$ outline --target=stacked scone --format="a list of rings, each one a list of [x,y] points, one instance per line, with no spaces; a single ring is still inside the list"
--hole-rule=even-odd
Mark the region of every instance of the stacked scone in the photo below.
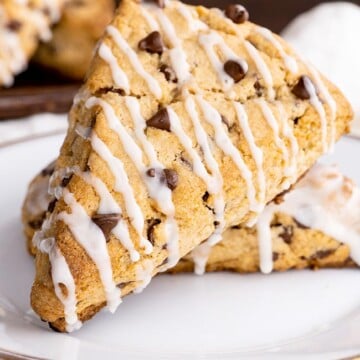
[[[321,155],[333,148],[335,141],[348,130],[352,114],[350,106],[339,90],[293,52],[282,39],[263,28],[249,22],[246,10],[238,5],[228,6],[225,11],[188,6],[176,1],[141,2],[134,0],[123,0],[98,47],[84,85],[75,100],[69,119],[69,129],[58,159],[33,181],[24,206],[23,218],[28,238],[37,230],[29,247],[36,256],[36,276],[31,295],[32,309],[59,331],[73,331],[104,307],[113,312],[121,302],[121,297],[145,288],[158,272],[190,270],[195,266],[196,271],[227,269],[247,272],[261,270],[271,272],[274,260],[276,270],[310,266],[352,265],[348,246],[341,244],[333,233],[326,234],[314,219],[298,218],[299,200],[310,201],[316,192],[326,208],[333,196],[326,184],[331,183],[333,170],[320,167],[314,169],[288,194],[277,196],[291,188],[314,164]],[[344,192],[343,201],[358,203],[357,189],[337,173],[337,183]],[[49,183],[49,195],[43,190]],[[330,255],[332,260],[321,261]]]

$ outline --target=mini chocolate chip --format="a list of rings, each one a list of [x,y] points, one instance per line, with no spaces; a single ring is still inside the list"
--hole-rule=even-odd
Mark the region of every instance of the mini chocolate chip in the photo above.
[[[205,202],[207,202],[209,198],[210,195],[208,191],[206,191],[202,197],[202,200]]]
[[[19,31],[22,26],[22,23],[17,20],[13,20],[9,22],[8,22],[6,26],[8,30],[15,32]]]
[[[256,91],[256,95],[258,96],[262,96],[263,94],[263,88],[258,80],[254,83],[254,87]]]
[[[28,222],[28,224],[32,229],[37,230],[41,228],[44,220],[44,217],[43,217],[40,219],[33,220]]]
[[[192,168],[192,163],[187,158],[182,155],[180,157],[181,162],[187,167],[192,170],[193,166]]]
[[[218,227],[220,224],[220,222],[218,221],[214,221],[213,225],[216,227]]]
[[[52,162],[45,168],[41,171],[41,175],[45,177],[47,176],[51,176],[54,172],[55,168],[55,161]]]
[[[64,187],[66,187],[69,183],[72,177],[72,174],[71,176],[63,178],[61,182],[61,186]]]
[[[308,259],[304,256],[300,256],[300,259],[304,261]]]
[[[167,81],[177,83],[178,81],[175,71],[169,66],[165,64],[162,64],[160,68],[160,73],[161,71],[164,75]]]
[[[154,31],[142,40],[140,41],[138,45],[140,50],[143,50],[148,52],[152,54],[157,54],[161,55],[164,49],[164,44],[161,35],[158,31]]]
[[[147,121],[147,126],[149,127],[153,127],[161,130],[170,131],[171,127],[170,120],[168,112],[166,108],[164,108],[159,110],[156,114]]]
[[[148,227],[147,228],[147,238],[153,246],[154,245],[155,245],[154,231],[155,226],[156,226],[161,223],[161,221],[160,219],[156,219],[152,218],[147,220]]]
[[[285,243],[289,245],[292,243],[292,239],[294,234],[294,231],[293,226],[285,226],[284,225],[283,230],[279,235],[280,239],[281,237]]]
[[[292,89],[292,93],[299,98],[303,100],[307,100],[310,99],[311,95],[309,92],[308,85],[306,85],[310,83],[310,85],[314,86],[314,85],[309,77],[305,75],[301,76],[297,83]]]
[[[310,229],[309,227],[296,220],[294,217],[293,220],[297,226],[301,229]]]
[[[47,211],[50,213],[52,213],[54,210],[55,206],[57,202],[57,199],[56,198],[54,199],[49,203]]]
[[[300,119],[301,118],[297,117],[293,120],[295,126],[298,125]]]
[[[312,259],[323,259],[335,253],[336,249],[329,249],[325,250],[320,250],[315,253],[312,257]]]
[[[111,232],[115,227],[118,223],[121,218],[121,215],[116,213],[111,213],[113,214],[97,214],[92,217],[92,221],[101,229],[105,237],[107,242],[109,241],[109,236]]]
[[[150,168],[152,169],[147,170],[146,174],[150,177],[154,178],[156,175],[156,170],[154,168]]]
[[[235,226],[232,226],[231,229],[236,230],[242,229],[241,228],[241,226],[239,225]]]
[[[273,252],[272,257],[273,262],[276,262],[277,261],[279,257],[279,253],[275,252]]]
[[[164,173],[167,185],[171,191],[175,190],[178,185],[179,179],[178,174],[175,170],[171,169],[164,169]]]
[[[239,24],[243,23],[249,19],[249,14],[247,10],[241,5],[237,4],[230,4],[226,7],[225,11],[225,15],[234,22],[234,23]]]
[[[225,124],[229,131],[230,128],[230,124],[229,121],[227,117],[223,115],[221,115],[221,119],[224,124]]]
[[[237,83],[243,79],[245,77],[246,73],[245,69],[242,66],[239,62],[232,60],[228,60],[224,65],[224,69],[227,74],[233,79],[235,83]]]
[[[165,0],[146,0],[146,2],[150,2],[154,3],[160,7],[160,8],[164,8],[165,6]]]

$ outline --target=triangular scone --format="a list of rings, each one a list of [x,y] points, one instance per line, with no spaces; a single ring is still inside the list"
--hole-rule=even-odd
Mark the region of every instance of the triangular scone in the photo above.
[[[353,182],[341,174],[335,166],[317,164],[288,192],[279,196],[265,207],[264,214],[259,216],[261,231],[265,231],[260,236],[256,225],[252,228],[241,226],[235,226],[225,231],[221,242],[213,247],[206,264],[196,250],[181,259],[176,267],[168,270],[172,273],[191,271],[235,271],[243,273],[262,271],[267,273],[271,271],[285,271],[291,269],[339,267],[352,267],[360,264],[360,191]],[[32,243],[34,232],[40,228],[52,198],[47,191],[54,164],[50,164],[35,177],[29,186],[23,209],[23,220],[28,250],[32,255],[36,255],[36,249]]]
[[[33,0],[25,1],[3,0],[0,3],[0,86],[11,86],[15,76],[26,68],[29,60],[34,53],[40,41],[48,41],[51,37],[51,32],[50,28],[52,24],[59,20],[62,8],[66,0]]]
[[[341,174],[336,166],[320,165],[315,165],[294,188],[268,205],[267,205],[256,226],[250,229],[242,226],[234,227],[226,231],[221,242],[213,247],[206,266],[206,271],[234,271],[243,273],[256,272],[260,270],[266,273],[273,271],[284,271],[292,269],[337,267],[339,268],[360,266],[360,189],[350,180]],[[198,265],[202,266],[202,258],[198,259],[195,252],[181,259],[178,265],[169,271],[175,273],[194,270],[194,261],[201,260]]]
[[[202,243],[206,250],[219,241],[225,228],[242,223],[251,223],[269,201],[295,181],[347,130],[352,114],[349,104],[338,90],[300,60],[281,40],[265,30],[247,22],[236,25],[219,11],[192,7],[170,1],[162,8],[162,2],[142,4],[132,0],[124,0],[98,49],[86,82],[70,113],[70,127],[57,162],[51,185],[53,192],[59,200],[53,204],[41,231],[34,238],[39,249],[36,261],[36,277],[32,290],[31,300],[34,310],[55,328],[62,331],[75,329],[106,305],[112,312],[121,301],[119,297],[146,287],[153,275],[174,266],[180,258]],[[237,19],[232,10],[228,14]]]

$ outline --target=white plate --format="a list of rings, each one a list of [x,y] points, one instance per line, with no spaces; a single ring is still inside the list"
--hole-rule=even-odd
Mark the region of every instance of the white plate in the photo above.
[[[260,275],[241,275],[225,273],[212,274],[199,277],[192,275],[162,276],[157,277],[142,295],[126,297],[115,315],[110,315],[104,312],[88,323],[78,332],[71,335],[59,334],[51,331],[29,311],[29,293],[34,273],[33,259],[26,253],[20,219],[20,210],[27,184],[35,172],[56,156],[61,140],[61,136],[52,136],[18,144],[0,149],[0,314],[0,359],[3,350],[41,358],[72,360],[78,359],[151,358],[175,358],[179,359],[199,357],[218,358],[262,358],[337,359],[360,352],[360,272],[356,270],[293,271],[284,274]],[[360,141],[348,138],[337,144],[336,153],[324,161],[339,162],[343,171],[360,183],[360,170],[359,165]]]

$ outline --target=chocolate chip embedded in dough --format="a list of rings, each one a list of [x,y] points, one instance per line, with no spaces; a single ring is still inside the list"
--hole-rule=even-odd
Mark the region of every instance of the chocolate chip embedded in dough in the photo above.
[[[285,226],[284,225],[283,230],[279,235],[280,239],[281,237],[285,243],[289,245],[290,244],[292,243],[292,239],[294,234],[294,231],[293,226]]]
[[[249,14],[245,7],[239,4],[229,4],[225,9],[225,15],[234,22],[234,23],[239,24],[243,23],[249,19]]]
[[[292,88],[292,92],[295,96],[299,98],[299,99],[306,100],[310,99],[311,95],[309,91],[309,84],[313,86],[316,92],[316,90],[315,86],[312,81],[308,76],[304,75],[302,76],[301,76],[296,85]]]
[[[175,170],[171,169],[164,169],[164,173],[166,182],[170,190],[175,190],[178,185],[179,181],[179,177],[177,172]]]
[[[273,252],[272,257],[273,262],[276,262],[279,258],[279,253],[275,252]]]
[[[140,50],[143,50],[148,52],[148,53],[161,55],[165,47],[160,33],[157,31],[155,31],[151,33],[146,37],[139,42],[138,46]]]
[[[54,211],[56,203],[57,203],[57,199],[56,198],[54,199],[49,203],[47,211],[50,213],[52,213]]]
[[[107,242],[109,241],[109,236],[111,232],[116,226],[121,218],[121,215],[116,213],[111,213],[113,214],[97,214],[92,217],[92,221],[101,229],[105,237]]]
[[[12,20],[10,21],[6,24],[6,28],[11,31],[15,32],[19,31],[22,26],[22,23],[20,21],[16,20]]]
[[[228,60],[224,65],[224,69],[225,71],[234,81],[236,83],[240,82],[245,76],[246,74],[246,72],[242,65],[238,62],[233,60]]]
[[[165,64],[162,64],[160,68],[160,72],[163,73],[167,81],[170,82],[177,83],[178,81],[175,71],[169,66]]]
[[[159,110],[156,114],[147,121],[147,126],[150,127],[156,128],[161,130],[170,131],[171,129],[170,118],[168,112],[166,108],[164,108]]]
[[[153,168],[149,168],[151,169],[148,169],[146,173],[147,175],[148,176],[154,178],[156,175],[156,170]]]
[[[152,218],[152,219],[147,220],[148,227],[147,228],[147,238],[154,247],[155,244],[155,240],[154,233],[155,227],[161,223],[161,221],[160,219],[156,219]]]

